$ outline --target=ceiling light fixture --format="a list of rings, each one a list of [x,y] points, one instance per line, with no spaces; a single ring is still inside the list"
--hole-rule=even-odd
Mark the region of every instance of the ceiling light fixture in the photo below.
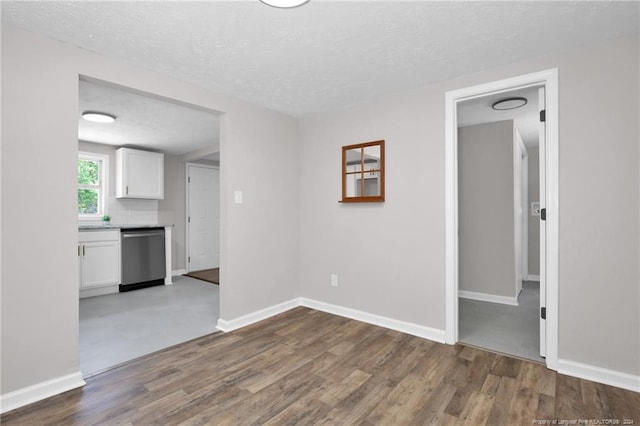
[[[291,8],[303,5],[303,4],[308,2],[310,0],[260,0],[261,2],[270,6],[276,7],[279,8]]]
[[[92,122],[101,123],[112,123],[116,121],[116,116],[104,113],[92,111],[86,111],[82,113],[82,117],[87,120]]]
[[[510,97],[512,98],[507,98],[500,100],[496,102],[492,105],[492,109],[499,111],[507,110],[511,110],[515,109],[520,108],[527,104],[527,99],[522,97]]]

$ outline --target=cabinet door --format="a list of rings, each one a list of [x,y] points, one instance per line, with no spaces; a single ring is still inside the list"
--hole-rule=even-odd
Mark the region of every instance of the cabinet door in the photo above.
[[[105,241],[101,242],[89,242],[83,243],[81,248],[82,268],[82,273],[81,288],[87,288],[120,283],[120,266],[119,245],[117,241]]]
[[[125,148],[122,148],[117,151],[116,162],[117,160],[117,197],[122,198],[131,198],[164,199],[164,155],[160,153],[149,152]]]

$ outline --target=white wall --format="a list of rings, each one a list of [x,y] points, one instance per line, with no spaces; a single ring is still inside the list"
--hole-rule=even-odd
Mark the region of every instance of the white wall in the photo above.
[[[298,296],[298,131],[295,119],[144,70],[26,32],[2,24],[2,35],[2,306],[1,391],[3,395],[78,371],[78,283],[76,249],[77,225],[76,177],[78,108],[78,79],[81,74],[225,113],[221,118],[221,231],[222,268],[221,319],[230,320]],[[230,196],[236,188],[244,191],[244,205],[232,205]]]
[[[516,299],[516,263],[514,245],[514,120],[503,121],[458,128],[458,176],[459,240],[459,290],[507,297],[512,299]]]
[[[301,124],[300,224],[301,296],[443,330],[445,326],[444,233],[444,100],[446,91],[557,67],[559,71],[560,206],[559,253],[559,358],[635,375],[640,374],[639,284],[640,280],[639,223],[638,38],[630,38],[531,60],[443,82],[346,109],[303,120]],[[340,146],[379,139],[386,139],[386,203],[353,206],[337,204],[340,194]],[[339,273],[340,286],[331,288],[329,278],[330,273]]]

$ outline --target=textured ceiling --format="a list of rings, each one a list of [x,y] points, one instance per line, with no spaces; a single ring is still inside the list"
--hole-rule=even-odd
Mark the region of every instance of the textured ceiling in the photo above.
[[[299,117],[336,109],[372,99],[394,91],[409,89],[522,59],[638,32],[639,2],[508,2],[344,1],[312,0],[303,6],[291,9],[279,9],[267,6],[256,0],[236,1],[122,2],[96,1],[60,2],[2,1],[2,18],[4,22],[186,81]]]
[[[219,146],[219,119],[218,115],[153,97],[146,96],[126,90],[86,81],[79,81],[79,124],[78,139],[103,144],[144,148],[161,151],[169,154],[180,155]],[[117,116],[116,122],[108,124],[94,123],[81,118],[81,113],[85,111],[97,111]]]

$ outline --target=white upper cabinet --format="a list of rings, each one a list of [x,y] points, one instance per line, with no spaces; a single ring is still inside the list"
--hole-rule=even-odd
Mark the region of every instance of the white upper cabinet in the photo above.
[[[116,150],[116,198],[164,199],[164,154],[127,148],[120,148]]]

